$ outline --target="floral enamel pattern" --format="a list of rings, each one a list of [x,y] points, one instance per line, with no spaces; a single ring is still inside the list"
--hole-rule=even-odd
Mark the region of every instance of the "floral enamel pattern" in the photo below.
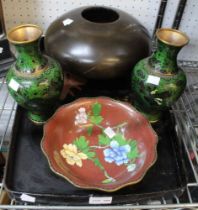
[[[126,139],[123,134],[123,129],[127,122],[123,122],[113,127],[103,127],[101,124],[104,118],[101,115],[102,105],[96,101],[91,107],[91,111],[87,111],[84,107],[80,107],[77,111],[75,116],[74,125],[79,126],[88,125],[87,130],[87,134],[91,137],[94,127],[99,128],[101,133],[97,136],[98,140],[98,144],[90,146],[89,141],[85,136],[80,136],[75,139],[72,144],[64,144],[62,149],[60,151],[61,156],[65,159],[66,163],[70,165],[75,165],[79,167],[83,167],[84,161],[90,160],[98,167],[103,171],[104,175],[104,180],[102,180],[102,183],[108,183],[117,181],[109,175],[102,164],[98,157],[97,158],[96,150],[103,150],[103,157],[106,162],[110,164],[115,164],[118,166],[126,166],[126,171],[131,172],[136,169],[136,160],[140,155],[138,150],[137,141],[134,139]]]
[[[65,144],[64,143],[63,148],[60,152],[63,157],[65,158],[67,163],[71,165],[72,165],[76,164],[77,166],[82,167],[82,160],[83,160],[88,158],[86,154],[82,153],[77,151],[77,149],[76,145],[68,144],[69,145]]]
[[[157,144],[157,136],[146,118],[140,113],[135,110],[130,104],[117,101],[107,97],[97,97],[95,98],[80,98],[73,102],[60,107],[44,126],[44,135],[41,143],[41,147],[48,160],[51,170],[58,175],[62,177],[77,187],[88,189],[95,189],[107,192],[115,191],[125,186],[134,184],[138,182],[142,179],[149,168],[155,163],[157,156],[156,148]]]

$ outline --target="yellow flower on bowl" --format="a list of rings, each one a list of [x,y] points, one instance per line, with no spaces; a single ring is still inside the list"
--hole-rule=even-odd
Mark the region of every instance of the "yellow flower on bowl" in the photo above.
[[[60,154],[61,154],[63,158],[65,158],[67,163],[71,165],[75,165],[75,164],[80,167],[82,167],[82,160],[84,160],[88,158],[87,155],[81,152],[78,152],[76,145],[70,144],[65,144],[64,143],[63,148],[60,152]]]

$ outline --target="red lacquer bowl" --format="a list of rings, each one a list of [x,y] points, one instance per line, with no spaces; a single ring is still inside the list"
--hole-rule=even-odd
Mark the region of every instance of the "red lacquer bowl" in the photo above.
[[[146,172],[154,163],[157,157],[156,147],[157,141],[157,136],[145,117],[134,109],[131,105],[108,98],[104,97],[98,97],[96,98],[82,98],[60,107],[44,126],[44,135],[41,143],[41,147],[48,160],[51,170],[64,178],[77,187],[91,189],[96,189],[108,192],[115,191],[125,186],[137,183],[143,178]]]

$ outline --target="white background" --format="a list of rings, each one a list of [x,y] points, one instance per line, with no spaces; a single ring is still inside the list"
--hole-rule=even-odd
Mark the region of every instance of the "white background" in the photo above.
[[[41,26],[45,32],[51,22],[61,15],[72,9],[82,6],[91,5],[103,5],[118,8],[127,12],[132,15],[136,18],[147,28],[151,35],[153,33],[161,0],[2,0],[6,30],[8,30],[12,27],[20,24],[29,23],[37,24]],[[198,0],[188,0],[181,23],[180,29],[188,35],[190,39],[189,45],[183,48],[179,55],[180,60],[194,61],[198,61]],[[173,22],[179,1],[180,0],[169,0],[163,22],[163,27],[171,27]]]

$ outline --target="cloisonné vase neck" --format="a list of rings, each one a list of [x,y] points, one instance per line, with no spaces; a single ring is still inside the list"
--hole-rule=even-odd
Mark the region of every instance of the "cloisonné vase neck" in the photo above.
[[[45,66],[47,62],[45,58],[42,55],[39,48],[39,41],[40,39],[35,40],[35,41],[30,43],[14,44],[16,51],[16,62],[15,67],[16,65],[16,70],[25,73],[34,73],[43,69]]]
[[[149,59],[149,63],[155,71],[158,71],[164,74],[170,75],[178,72],[177,61],[177,56],[179,52],[182,48],[184,46],[177,47],[179,46],[172,46],[168,44],[164,43],[159,40],[157,40],[157,49]]]

